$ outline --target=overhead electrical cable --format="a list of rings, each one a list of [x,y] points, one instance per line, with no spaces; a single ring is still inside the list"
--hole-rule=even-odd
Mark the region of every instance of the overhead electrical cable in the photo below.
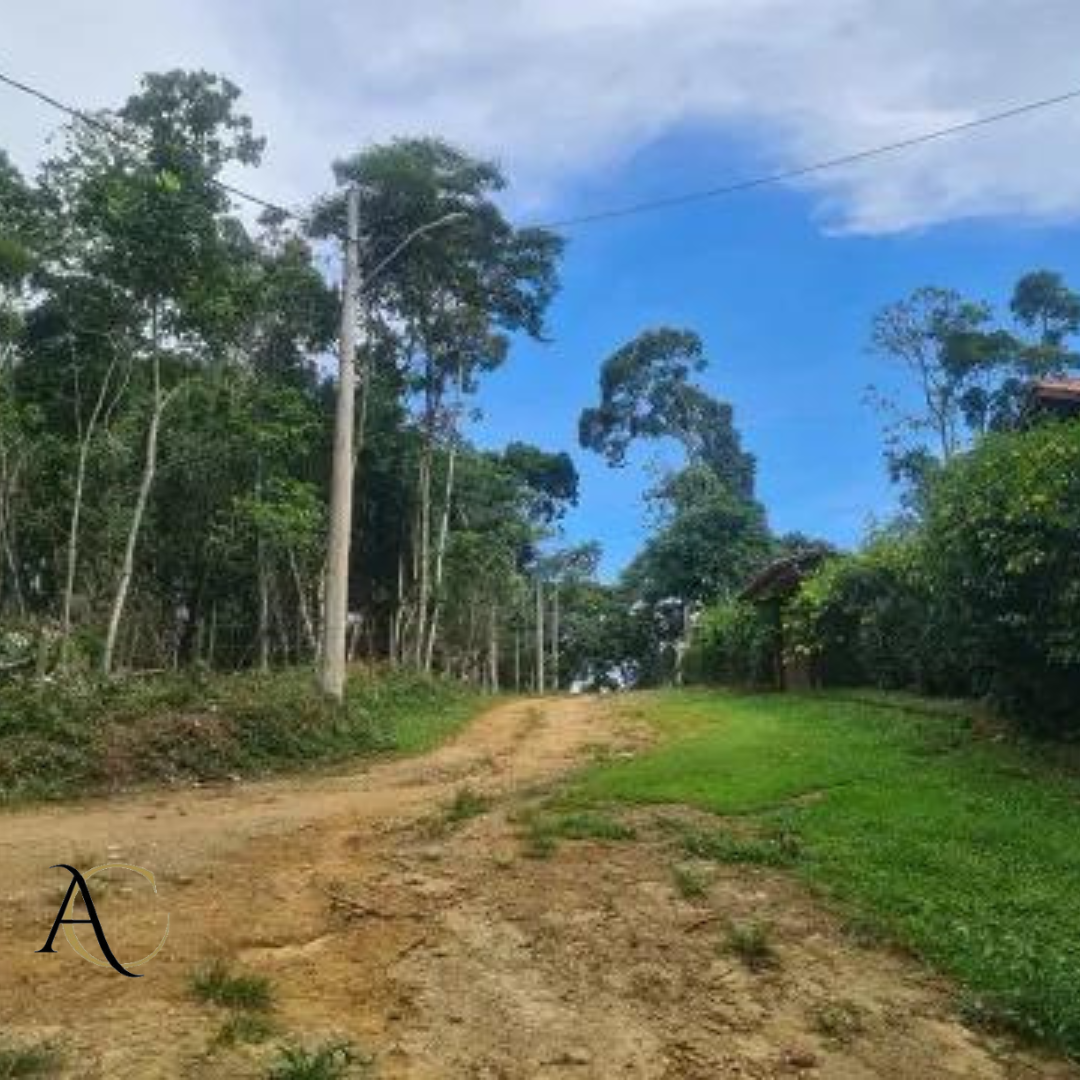
[[[724,184],[612,207],[538,224],[534,227],[557,231],[584,225],[655,212],[724,197],[759,188],[783,183],[901,151],[1012,119],[1080,99],[1080,87],[1056,95],[1028,101],[1005,109],[841,155]],[[131,138],[94,114],[67,104],[42,90],[0,72],[0,83],[28,95],[113,138],[130,144]],[[219,188],[238,198],[293,219],[301,220],[301,215],[280,205],[220,180],[213,180]]]

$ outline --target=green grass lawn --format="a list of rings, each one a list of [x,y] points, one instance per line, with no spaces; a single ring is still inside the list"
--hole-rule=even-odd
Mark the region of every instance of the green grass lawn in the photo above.
[[[1053,766],[1049,753],[976,733],[973,723],[955,710],[935,713],[851,700],[791,695],[738,696],[719,692],[692,691],[640,695],[636,707],[666,735],[658,748],[636,759],[590,769],[572,798],[584,802],[684,803],[739,818],[769,834],[794,835],[800,851],[793,870],[837,900],[867,925],[909,946],[960,981],[966,989],[966,1007],[974,1018],[1001,1023],[1080,1057],[1080,777]]]

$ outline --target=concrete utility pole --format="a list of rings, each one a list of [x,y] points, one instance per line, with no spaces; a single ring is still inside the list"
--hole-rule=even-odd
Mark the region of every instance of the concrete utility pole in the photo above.
[[[354,467],[353,452],[356,375],[355,362],[359,288],[359,189],[353,184],[346,194],[347,215],[339,354],[339,373],[336,406],[330,498],[330,512],[322,649],[320,658],[319,683],[324,694],[338,701],[344,700],[346,672],[346,648]]]

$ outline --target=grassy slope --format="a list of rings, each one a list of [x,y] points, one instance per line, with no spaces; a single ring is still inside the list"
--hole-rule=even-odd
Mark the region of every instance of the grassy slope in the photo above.
[[[969,1008],[1080,1056],[1080,780],[1052,767],[1032,751],[975,735],[963,716],[921,714],[884,705],[793,696],[739,697],[705,691],[642,696],[640,709],[674,737],[640,759],[594,769],[584,780],[580,795],[589,800],[684,802],[727,815],[743,815],[767,829],[791,830],[803,843],[797,871],[967,984]]]
[[[482,698],[456,684],[393,673],[353,675],[345,708],[335,708],[318,695],[310,671],[294,670],[262,676],[255,674],[204,677],[174,676],[120,682],[106,686],[40,684],[0,687],[0,803],[75,795],[177,780],[209,779],[324,763],[362,754],[389,752],[422,753],[455,731],[480,708]]]

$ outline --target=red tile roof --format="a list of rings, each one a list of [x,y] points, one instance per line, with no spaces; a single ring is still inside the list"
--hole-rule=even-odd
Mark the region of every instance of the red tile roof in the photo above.
[[[1034,384],[1033,391],[1036,397],[1043,400],[1074,401],[1080,402],[1080,378],[1070,377],[1038,379]]]

